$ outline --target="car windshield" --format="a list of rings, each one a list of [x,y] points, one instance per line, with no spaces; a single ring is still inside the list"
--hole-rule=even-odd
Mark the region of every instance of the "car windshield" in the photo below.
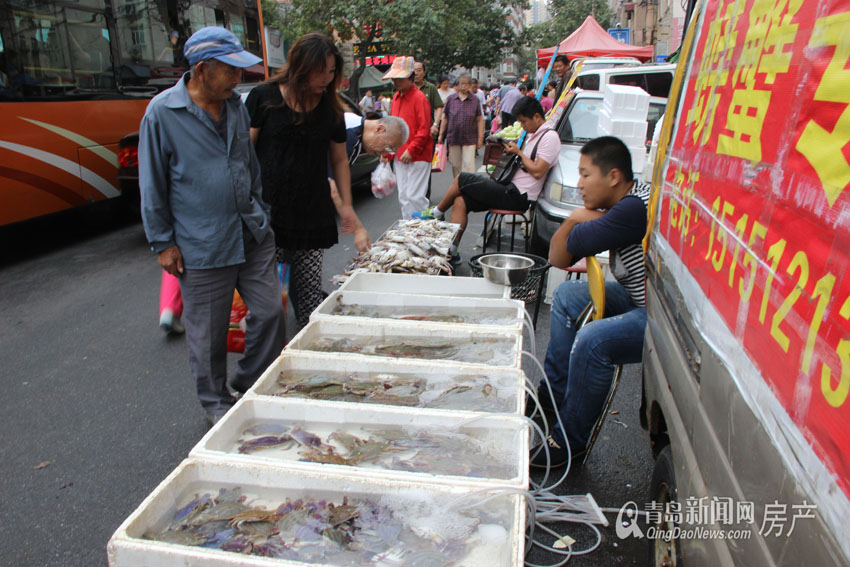
[[[600,98],[577,98],[569,111],[568,116],[562,122],[560,131],[562,143],[582,143],[599,136],[598,129],[599,114],[603,106],[603,100]]]

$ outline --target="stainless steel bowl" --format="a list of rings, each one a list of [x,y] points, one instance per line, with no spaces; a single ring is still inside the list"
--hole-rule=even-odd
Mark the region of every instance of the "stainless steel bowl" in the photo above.
[[[484,255],[479,258],[479,262],[482,268],[483,274],[486,279],[494,283],[512,286],[522,283],[527,277],[530,270],[534,265],[534,260],[526,257],[510,254],[502,254],[501,253]]]

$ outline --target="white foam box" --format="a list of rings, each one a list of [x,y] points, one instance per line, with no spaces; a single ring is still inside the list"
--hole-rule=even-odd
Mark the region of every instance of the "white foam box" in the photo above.
[[[394,274],[359,272],[349,277],[338,291],[360,291],[448,296],[469,296],[487,298],[510,298],[510,287],[493,283],[483,278],[448,276],[439,276],[412,274]]]
[[[525,309],[524,303],[516,300],[488,298],[442,296],[347,291],[336,290],[310,315],[310,320],[319,320],[323,319],[356,321],[361,322],[367,319],[379,321],[393,321],[409,324],[448,324],[463,327],[483,327],[496,328],[502,331],[522,332]],[[397,318],[406,315],[410,316],[425,315],[435,308],[443,309],[445,314],[481,318],[481,322],[457,323],[442,321],[405,320]],[[384,317],[343,316],[333,313],[338,307],[357,306],[367,308],[390,309],[396,316],[390,317],[388,312]]]
[[[618,120],[635,120],[646,121],[648,112],[650,98],[647,92],[638,87],[621,85],[606,84],[603,89],[603,109],[607,109],[611,116]]]
[[[190,457],[228,460],[316,473],[330,472],[367,479],[382,478],[410,482],[416,481],[475,486],[482,489],[494,486],[509,486],[521,489],[528,489],[529,428],[526,421],[518,416],[483,414],[460,414],[456,412],[357,404],[341,405],[312,400],[255,398],[241,400],[219,423],[206,434],[190,453]],[[245,431],[255,426],[271,426],[276,430],[290,430],[296,426],[318,437],[324,446],[333,446],[337,455],[348,455],[348,450],[327,437],[335,432],[347,433],[365,441],[385,429],[397,433],[408,439],[421,434],[428,440],[438,445],[433,454],[422,456],[417,449],[381,451],[382,457],[350,465],[303,461],[302,448],[298,443],[288,448],[270,447],[240,454],[241,438],[251,439],[262,434],[245,435]],[[465,454],[475,461],[474,469],[459,469],[458,462]]]
[[[487,366],[458,365],[441,361],[401,360],[341,354],[329,358],[325,353],[285,351],[269,367],[246,394],[246,398],[261,396],[308,399],[294,392],[281,397],[282,390],[278,382],[281,372],[308,372],[312,374],[338,375],[343,382],[346,375],[356,374],[364,376],[382,375],[380,379],[390,381],[394,376],[401,380],[410,379],[421,379],[425,381],[425,391],[429,394],[426,399],[432,399],[460,382],[460,377],[471,376],[485,376],[492,386],[491,394],[502,400],[504,411],[494,410],[477,410],[520,415],[524,415],[526,398],[524,385],[526,380],[524,372],[517,368],[502,368]],[[344,406],[358,402],[332,401],[328,402]],[[463,409],[451,409],[461,413],[468,413]],[[387,402],[380,405],[392,405]],[[423,407],[429,407],[426,402]]]
[[[466,349],[465,353],[472,359],[458,361],[457,356],[440,358],[418,357],[409,352],[406,356],[393,356],[387,352],[378,355],[349,352],[364,359],[401,358],[433,361],[442,360],[459,366],[482,365],[520,368],[523,336],[514,332],[481,331],[480,327],[464,328],[442,324],[420,324],[416,325],[363,320],[354,322],[344,321],[316,320],[309,323],[285,346],[285,351],[299,351],[324,352],[330,357],[337,355],[339,351],[316,350],[313,346],[321,341],[363,342],[372,345],[408,345],[416,341],[435,347]]]
[[[633,173],[637,175],[643,173],[647,162],[647,152],[645,146],[637,147],[629,146],[629,151],[631,155],[632,167]]]
[[[647,128],[647,123],[646,119],[640,120],[620,119],[616,114],[612,114],[609,109],[603,108],[599,115],[599,124],[600,134],[608,135],[616,137],[620,139],[628,146],[638,146],[645,145]]]
[[[112,567],[296,567],[335,565],[331,563],[307,563],[155,541],[143,537],[145,533],[162,531],[168,527],[177,511],[204,493],[217,494],[220,489],[239,488],[248,499],[247,504],[273,510],[288,499],[324,500],[339,504],[347,497],[349,503],[367,500],[392,507],[394,517],[404,522],[406,529],[442,537],[461,539],[466,543],[465,556],[457,556],[455,565],[466,567],[519,567],[523,566],[526,507],[522,496],[515,494],[501,494],[486,502],[480,503],[487,495],[476,494],[473,487],[399,482],[374,478],[370,480],[340,475],[307,473],[264,466],[194,459],[187,459],[180,464],[139,506],[119,527],[107,544],[108,563]],[[457,509],[483,518],[484,527],[474,525],[477,519],[452,513]],[[392,552],[388,550],[387,561],[392,561]],[[365,558],[361,564],[370,564]]]

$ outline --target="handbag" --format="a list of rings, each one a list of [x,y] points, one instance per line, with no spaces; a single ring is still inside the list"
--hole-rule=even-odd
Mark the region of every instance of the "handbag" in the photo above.
[[[504,153],[499,159],[490,175],[491,180],[503,185],[507,185],[511,183],[512,179],[516,172],[522,165],[522,160],[519,155]],[[537,148],[545,133],[543,132],[532,150],[530,158],[533,162],[535,160]],[[551,130],[549,127],[547,130]]]
[[[446,152],[446,146],[443,144],[437,144],[435,147],[434,155],[432,159],[432,172],[441,172],[445,170],[447,157]]]

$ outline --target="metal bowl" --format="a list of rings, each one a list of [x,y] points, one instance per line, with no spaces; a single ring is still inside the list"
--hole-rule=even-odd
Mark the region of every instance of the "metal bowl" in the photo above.
[[[534,260],[526,257],[510,254],[502,254],[501,253],[484,255],[479,258],[479,262],[482,268],[483,274],[486,279],[494,283],[511,286],[519,284],[526,280],[530,270],[535,264]]]

